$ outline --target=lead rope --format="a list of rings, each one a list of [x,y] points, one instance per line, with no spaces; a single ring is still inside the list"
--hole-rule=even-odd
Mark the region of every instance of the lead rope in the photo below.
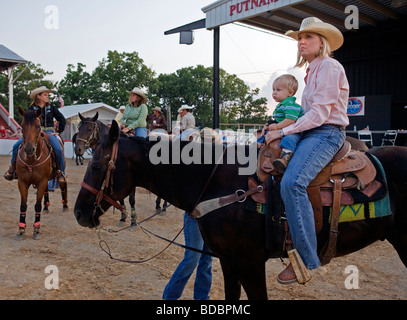
[[[188,223],[192,215],[189,215],[187,220],[180,230],[172,240],[166,239],[157,235],[156,236],[160,238],[169,242],[163,249],[156,254],[146,259],[142,260],[127,260],[113,257],[109,246],[107,242],[101,238],[100,234],[100,230],[106,230],[112,233],[121,231],[129,227],[122,228],[121,230],[115,231],[112,229],[107,229],[103,227],[95,229],[98,236],[99,240],[99,245],[102,251],[104,251],[111,259],[122,262],[134,264],[138,264],[147,262],[157,257],[166,250],[173,244],[179,245],[185,248],[190,250],[197,251],[214,256],[212,253],[204,252],[198,249],[189,247],[182,245],[176,243],[175,241],[178,237],[183,231],[185,227]],[[222,160],[227,148],[224,145],[222,154],[219,158],[197,200],[192,211],[190,212],[194,212],[214,175],[216,171]],[[154,235],[155,234],[140,226],[140,223],[136,222],[136,225],[140,227],[145,233],[148,232]],[[164,208],[158,212],[157,212],[148,218],[143,220],[142,222],[150,219],[164,210]],[[105,211],[100,207],[100,201],[97,205],[95,202],[95,211],[98,206],[104,215]],[[116,156],[118,149],[118,142],[117,144]],[[166,208],[171,205],[168,205]],[[104,245],[106,248],[105,250]]]

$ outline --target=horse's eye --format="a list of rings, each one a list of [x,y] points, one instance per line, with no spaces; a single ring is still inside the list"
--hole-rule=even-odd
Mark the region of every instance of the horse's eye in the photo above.
[[[92,165],[92,171],[96,173],[100,172],[101,170],[101,166],[97,164],[93,164],[95,165]]]

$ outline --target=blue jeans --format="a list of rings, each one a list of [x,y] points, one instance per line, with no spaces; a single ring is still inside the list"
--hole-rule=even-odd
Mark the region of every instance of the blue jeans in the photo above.
[[[283,137],[281,141],[280,146],[283,149],[285,149],[295,152],[297,146],[302,137],[302,135],[301,133],[297,133],[295,134],[291,134]]]
[[[148,136],[148,132],[147,128],[143,127],[141,127],[133,129],[135,130],[135,136],[142,137],[146,138]]]
[[[50,143],[52,146],[56,155],[57,160],[61,171],[65,173],[65,169],[64,156],[62,148],[57,137],[50,134],[50,133],[54,131],[45,131],[43,132],[49,133],[49,139]],[[23,138],[22,136],[13,146],[11,162],[12,163],[14,162],[18,152],[18,150],[22,142]]]
[[[328,125],[323,125],[317,128],[303,132],[302,138],[298,145],[295,153],[289,163],[281,181],[281,194],[285,207],[286,214],[294,247],[298,252],[303,260],[305,265],[310,269],[314,269],[320,267],[320,261],[317,254],[317,242],[315,228],[313,209],[310,203],[306,189],[309,184],[316,176],[330,161],[343,144],[345,139],[345,133],[336,127]]]
[[[164,290],[162,298],[166,300],[176,300],[180,298],[187,282],[197,266],[196,276],[194,286],[194,300],[208,300],[212,278],[212,274],[211,270],[212,266],[212,256],[185,249],[184,260],[181,261]],[[188,246],[210,252],[204,242],[200,233],[197,221],[193,218],[184,213],[184,227],[185,245]]]

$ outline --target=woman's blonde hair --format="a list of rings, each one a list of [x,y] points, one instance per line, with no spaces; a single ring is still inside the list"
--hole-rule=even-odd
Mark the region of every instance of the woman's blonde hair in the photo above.
[[[332,51],[330,47],[329,43],[324,36],[317,34],[320,38],[322,42],[322,47],[316,57],[332,57]],[[299,51],[297,53],[297,59],[296,63],[294,67],[301,67],[306,66],[308,65],[308,61],[304,58],[301,55]]]
[[[282,82],[290,91],[293,90],[293,94],[294,96],[298,89],[298,82],[296,78],[293,75],[289,74],[283,74],[275,79],[273,83]]]

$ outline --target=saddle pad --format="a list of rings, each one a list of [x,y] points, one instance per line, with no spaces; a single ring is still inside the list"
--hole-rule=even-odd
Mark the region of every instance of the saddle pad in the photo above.
[[[390,207],[389,197],[387,195],[382,199],[374,202],[362,203],[350,205],[340,206],[340,214],[339,223],[356,221],[361,220],[384,217],[392,214]],[[266,204],[258,203],[253,203],[245,207],[249,210],[254,211],[260,214],[266,214]],[[332,207],[324,207],[324,215],[329,215],[329,223],[330,221]]]
[[[390,203],[388,194],[380,200],[374,202],[362,203],[350,205],[340,206],[340,214],[339,223],[345,222],[349,222],[368,219],[377,218],[381,218],[392,214],[390,207]],[[325,209],[328,209],[329,219],[330,223],[332,207],[324,207],[324,215],[325,213]]]

